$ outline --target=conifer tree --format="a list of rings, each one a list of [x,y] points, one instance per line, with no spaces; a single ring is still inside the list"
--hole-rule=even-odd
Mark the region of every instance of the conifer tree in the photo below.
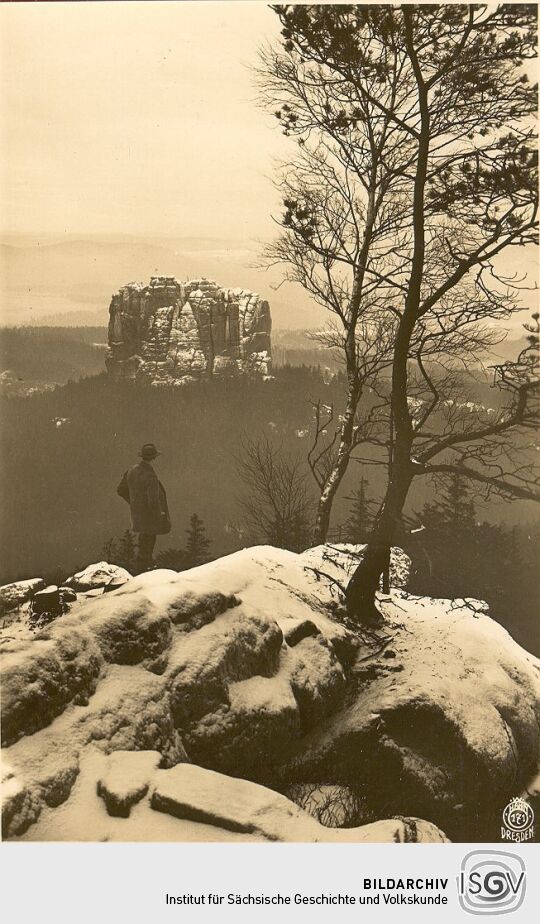
[[[347,499],[351,501],[349,517],[345,525],[346,541],[356,544],[361,544],[366,542],[372,525],[371,503],[368,498],[367,485],[367,480],[362,476],[359,485]]]
[[[207,537],[205,528],[203,522],[196,513],[192,513],[190,520],[190,527],[186,532],[187,536],[186,551],[190,562],[190,566],[194,567],[208,560],[208,552],[211,542]]]
[[[443,486],[439,497],[433,502],[425,505],[422,515],[422,522],[427,526],[434,528],[445,526],[461,529],[475,526],[475,504],[471,496],[472,490],[469,484],[463,476],[454,472]]]
[[[470,483],[459,474],[453,474],[447,478],[435,500],[425,504],[419,518],[424,529],[411,535],[411,555],[422,587],[429,587],[431,594],[442,596],[468,595],[476,596],[483,585],[486,573],[491,569],[491,555],[496,539],[496,528],[485,524],[481,526],[477,523],[475,506]]]

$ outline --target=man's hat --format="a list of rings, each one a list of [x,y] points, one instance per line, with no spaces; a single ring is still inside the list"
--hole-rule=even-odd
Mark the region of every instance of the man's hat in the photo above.
[[[155,458],[160,454],[156,447],[154,443],[145,443],[142,447],[139,453],[143,460],[150,461]]]

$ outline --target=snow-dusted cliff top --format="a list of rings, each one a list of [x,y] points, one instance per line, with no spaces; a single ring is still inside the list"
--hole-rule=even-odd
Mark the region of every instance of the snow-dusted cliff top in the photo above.
[[[2,646],[2,732],[4,740],[4,835],[29,839],[163,839],[396,840],[442,839],[434,824],[452,838],[482,837],[485,819],[525,786],[539,764],[539,662],[516,644],[477,601],[418,598],[397,587],[379,600],[385,623],[375,632],[344,624],[336,582],[343,583],[356,562],[354,550],[317,548],[299,555],[266,546],[244,550],[187,572],[155,571],[129,580],[112,594],[75,601],[70,612],[31,637],[6,640]],[[334,818],[348,828],[327,828],[298,806],[307,805],[317,817],[322,796],[336,799]],[[394,551],[393,583],[402,583],[407,572],[407,556]],[[473,817],[478,830],[466,829]]]

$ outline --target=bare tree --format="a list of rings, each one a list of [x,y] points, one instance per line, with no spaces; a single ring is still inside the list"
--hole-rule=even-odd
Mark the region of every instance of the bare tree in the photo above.
[[[533,121],[537,89],[530,86],[523,64],[536,53],[536,10],[528,5],[445,4],[424,6],[373,6],[356,4],[336,7],[275,6],[282,23],[286,54],[295,62],[317,62],[322,71],[330,69],[342,101],[341,125],[356,117],[368,128],[376,113],[390,142],[377,151],[387,177],[377,211],[386,218],[383,268],[378,266],[368,298],[393,317],[387,488],[364,558],[346,590],[349,614],[360,619],[378,618],[374,596],[388,563],[390,547],[413,479],[421,474],[456,471],[505,496],[539,499],[537,486],[522,455],[527,432],[536,420],[537,378],[531,367],[524,382],[521,371],[525,357],[497,372],[497,383],[507,397],[492,420],[475,417],[447,392],[460,387],[456,368],[469,343],[478,356],[490,345],[490,323],[519,309],[515,296],[520,280],[502,276],[497,259],[505,250],[537,242],[536,148]],[[367,102],[369,115],[355,108],[357,95]],[[287,113],[295,132],[302,113]]]
[[[306,490],[305,466],[300,459],[286,456],[280,446],[273,446],[267,438],[255,439],[245,438],[237,462],[244,489],[239,501],[249,532],[256,541],[263,541],[275,546],[297,552],[302,551],[309,545],[312,505]]]
[[[404,105],[407,96],[406,79],[396,50],[372,32],[371,53],[380,57],[389,76],[383,91],[385,106],[374,105],[371,93],[376,77],[365,82],[345,80],[328,57],[322,57],[305,44],[301,48],[287,40],[280,50],[263,50],[258,75],[262,105],[274,110],[285,134],[297,140],[298,154],[280,169],[277,185],[283,199],[284,211],[279,221],[282,235],[266,249],[265,263],[286,265],[286,279],[300,283],[331,315],[331,323],[318,337],[341,357],[346,371],[347,389],[343,413],[335,420],[333,410],[321,414],[321,402],[315,402],[314,440],[308,460],[319,494],[314,533],[314,541],[323,542],[327,538],[332,506],[355,447],[364,441],[373,421],[358,414],[363,392],[374,384],[382,369],[390,364],[395,318],[385,310],[389,294],[401,288],[400,280],[393,278],[395,238],[393,232],[400,209],[400,191],[403,183],[396,166],[405,146],[411,147],[410,139],[396,131],[388,114]],[[284,21],[290,8],[275,8]],[[331,425],[330,436],[323,438]]]

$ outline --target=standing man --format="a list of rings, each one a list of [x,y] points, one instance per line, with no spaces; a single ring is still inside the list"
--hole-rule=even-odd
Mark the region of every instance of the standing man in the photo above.
[[[117,489],[117,493],[130,504],[133,531],[139,534],[137,560],[136,558],[137,573],[151,569],[153,565],[153,553],[157,535],[168,534],[171,528],[165,489],[159,480],[151,463],[160,454],[152,442],[143,445],[139,453],[141,460],[126,471]]]

